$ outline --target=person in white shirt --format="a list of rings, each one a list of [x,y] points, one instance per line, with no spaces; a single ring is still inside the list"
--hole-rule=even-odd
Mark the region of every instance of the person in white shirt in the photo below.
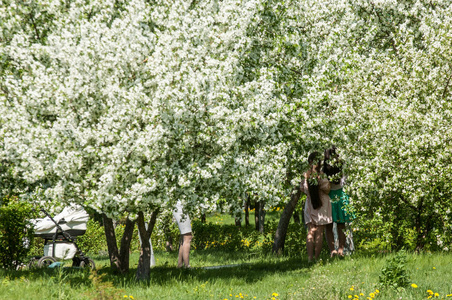
[[[190,252],[190,247],[193,236],[192,232],[191,221],[188,215],[184,214],[182,204],[180,200],[176,204],[176,209],[173,213],[173,216],[179,228],[180,232],[179,252],[178,259],[177,267],[179,268],[183,267],[190,268],[189,258]]]

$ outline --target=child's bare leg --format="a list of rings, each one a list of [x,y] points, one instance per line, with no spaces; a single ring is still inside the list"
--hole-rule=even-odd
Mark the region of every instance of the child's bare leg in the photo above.
[[[337,254],[335,248],[334,242],[333,223],[332,223],[325,225],[325,233],[326,238],[330,253],[331,256]]]
[[[186,233],[188,234],[183,234],[180,238],[179,248],[178,261],[177,267],[179,268],[184,266],[186,267],[190,267],[189,260],[190,246],[192,238],[192,234],[190,233]]]
[[[307,247],[308,260],[309,262],[313,261],[314,249],[314,239],[316,231],[316,226],[311,223],[309,223],[308,226],[308,230],[307,239],[306,243]]]
[[[192,237],[193,237],[191,233],[188,233],[183,235],[183,242],[182,249],[183,247],[182,257],[184,264],[185,267],[190,267],[189,261],[190,247],[192,239]]]
[[[345,255],[343,254],[346,240],[345,231],[345,223],[338,223],[337,226],[338,237],[339,243],[338,254],[341,256]]]
[[[179,245],[178,258],[177,267],[180,268],[183,266],[183,236],[180,236]]]
[[[317,228],[315,236],[315,258],[318,259],[320,255],[322,249],[323,243],[323,233],[325,225],[318,225]]]

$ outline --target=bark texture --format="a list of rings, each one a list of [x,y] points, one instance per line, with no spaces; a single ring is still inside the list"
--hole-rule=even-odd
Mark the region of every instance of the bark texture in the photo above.
[[[121,239],[121,244],[119,252],[118,249],[116,240],[115,227],[111,218],[109,218],[104,214],[102,214],[103,222],[106,238],[110,261],[110,265],[113,271],[118,273],[124,274],[128,273],[129,269],[129,257],[130,245],[133,233],[134,227],[135,222],[126,218],[126,223],[124,233]]]
[[[289,202],[285,206],[283,211],[276,231],[275,236],[272,252],[276,254],[282,254],[284,250],[284,245],[288,227],[291,217],[300,198],[301,192],[298,187],[294,188],[291,194],[291,198]]]
[[[264,233],[265,218],[264,201],[259,201],[259,211],[258,215],[259,223],[258,230],[260,233]]]
[[[155,224],[158,213],[158,209],[152,212],[150,221],[149,222],[147,230],[145,224],[144,215],[142,211],[138,213],[137,221],[138,231],[140,235],[141,241],[141,248],[139,260],[137,268],[136,275],[137,280],[148,280],[150,276],[151,249],[149,241]]]
[[[119,253],[119,257],[121,264],[120,270],[121,274],[124,274],[129,272],[129,261],[130,247],[133,235],[134,228],[135,224],[135,222],[127,218],[124,231],[123,236],[121,239],[121,241]]]
[[[250,226],[249,217],[250,201],[249,196],[247,196],[247,199],[245,203],[245,226],[248,227]]]

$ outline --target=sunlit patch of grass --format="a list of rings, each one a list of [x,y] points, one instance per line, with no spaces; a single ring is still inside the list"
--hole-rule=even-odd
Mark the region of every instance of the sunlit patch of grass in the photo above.
[[[113,275],[103,259],[96,260],[97,271],[74,269],[50,269],[31,271],[12,271],[0,270],[0,294],[2,299],[88,299],[154,299],[156,294],[161,299],[308,299],[385,299],[447,299],[452,297],[452,275],[448,266],[452,265],[452,253],[421,254],[417,255],[408,253],[406,267],[410,275],[410,283],[407,287],[395,289],[381,286],[379,282],[379,276],[388,258],[394,254],[368,256],[358,253],[344,259],[330,259],[325,256],[316,264],[308,266],[305,257],[281,257],[257,255],[253,256],[240,251],[230,252],[205,250],[192,252],[193,269],[176,269],[177,253],[156,252],[157,266],[151,270],[149,281],[137,282],[135,277],[137,254],[132,254],[130,274],[124,275]],[[204,267],[230,265],[221,268],[209,269]]]

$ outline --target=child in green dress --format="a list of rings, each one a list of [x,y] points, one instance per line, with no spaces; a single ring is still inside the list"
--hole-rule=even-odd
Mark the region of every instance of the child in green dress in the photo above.
[[[342,256],[344,255],[344,249],[346,242],[345,225],[353,220],[355,216],[349,211],[350,204],[349,197],[343,189],[345,182],[345,176],[343,175],[342,168],[343,163],[336,151],[336,147],[334,145],[333,147],[325,150],[324,159],[323,172],[327,175],[331,185],[329,196],[331,201],[333,222],[337,224],[338,242],[338,250],[336,251],[335,247],[330,245],[331,256],[337,255]],[[333,235],[331,226],[327,230],[327,237],[332,237]],[[332,245],[332,242],[328,243]]]

